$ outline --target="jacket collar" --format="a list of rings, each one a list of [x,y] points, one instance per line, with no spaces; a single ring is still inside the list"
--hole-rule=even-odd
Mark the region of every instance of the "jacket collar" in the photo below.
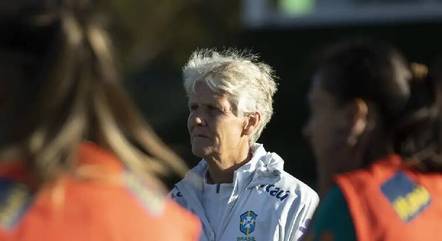
[[[275,153],[267,152],[262,144],[256,143],[252,146],[253,155],[250,161],[239,168],[234,172],[233,183],[234,188],[232,194],[231,199],[235,199],[238,194],[243,190],[247,188],[253,188],[260,185],[279,180],[281,174],[283,170],[284,160]],[[183,180],[178,183],[177,186],[186,185],[191,185],[191,187],[197,194],[199,196],[203,189],[204,178],[208,169],[207,161],[203,159],[187,173]]]

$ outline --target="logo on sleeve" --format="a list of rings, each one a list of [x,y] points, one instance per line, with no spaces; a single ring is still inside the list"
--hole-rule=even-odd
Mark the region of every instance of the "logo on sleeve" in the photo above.
[[[33,197],[30,191],[25,185],[20,183],[5,179],[0,179],[0,226],[7,229],[12,229],[22,218],[30,206],[32,201]]]
[[[415,218],[425,210],[429,205],[431,201],[431,197],[430,194],[424,187],[417,184],[402,172],[399,172],[391,178],[384,183],[381,187],[381,189],[385,196],[387,197],[395,211],[404,222],[409,222]]]
[[[303,225],[299,227],[299,231],[304,234],[307,233],[309,224],[311,220],[312,219],[306,219]]]
[[[279,187],[278,187],[273,184],[263,184],[259,186],[259,189],[264,191],[268,193],[269,195],[277,198],[278,200],[283,201],[290,195],[290,191],[283,190]]]
[[[237,241],[256,241],[255,237],[251,237],[250,234],[254,232],[256,223],[256,219],[258,215],[254,212],[250,210],[251,211],[247,211],[240,215],[240,230],[244,235],[245,233],[246,237],[239,237],[238,236]]]
[[[174,187],[174,188],[171,193],[171,198],[174,199],[183,197],[182,193],[176,188],[178,187]]]

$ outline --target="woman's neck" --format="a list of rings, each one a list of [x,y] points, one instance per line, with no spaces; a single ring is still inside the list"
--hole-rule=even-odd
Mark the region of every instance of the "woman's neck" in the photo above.
[[[235,157],[209,158],[205,158],[208,164],[208,168],[207,179],[208,183],[233,183],[234,172],[239,168],[248,162],[252,157],[252,149],[248,148],[241,152]]]

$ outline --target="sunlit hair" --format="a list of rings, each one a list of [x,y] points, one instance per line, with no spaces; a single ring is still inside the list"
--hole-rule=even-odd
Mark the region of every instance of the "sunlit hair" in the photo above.
[[[200,81],[205,82],[211,90],[218,94],[226,94],[233,108],[233,112],[238,116],[241,116],[256,112],[260,113],[261,117],[261,121],[250,141],[252,143],[256,142],[266,125],[270,120],[273,113],[273,97],[277,89],[275,78],[272,68],[268,65],[258,61],[257,56],[240,52],[236,50],[230,49],[220,52],[210,49],[196,50],[192,55],[183,69],[184,87],[188,95],[194,93],[196,83]]]
[[[0,17],[9,23],[17,25],[14,29],[23,33],[15,34],[14,46],[10,47],[11,43],[2,38],[0,54],[8,50],[8,55],[28,56],[19,60],[16,66],[26,65],[35,70],[14,79],[5,78],[0,81],[6,81],[20,87],[12,90],[11,96],[15,111],[8,111],[11,121],[6,143],[2,145],[1,154],[12,148],[17,150],[27,163],[27,167],[39,182],[43,183],[73,169],[74,158],[81,142],[90,140],[115,153],[129,170],[147,178],[156,178],[173,171],[182,175],[186,170],[179,157],[163,144],[154,132],[145,122],[121,86],[113,57],[111,44],[101,22],[101,16],[95,15],[95,4],[88,0],[64,1],[11,1],[11,11],[0,12]],[[33,84],[36,88],[26,91],[27,84]],[[26,44],[20,45],[15,44],[18,40]],[[33,51],[28,47],[32,46],[39,51]]]

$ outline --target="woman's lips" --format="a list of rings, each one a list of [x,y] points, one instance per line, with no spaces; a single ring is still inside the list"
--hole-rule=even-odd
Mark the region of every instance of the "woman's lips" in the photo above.
[[[202,138],[206,139],[209,137],[207,135],[203,134],[194,134],[193,133],[192,138]]]

